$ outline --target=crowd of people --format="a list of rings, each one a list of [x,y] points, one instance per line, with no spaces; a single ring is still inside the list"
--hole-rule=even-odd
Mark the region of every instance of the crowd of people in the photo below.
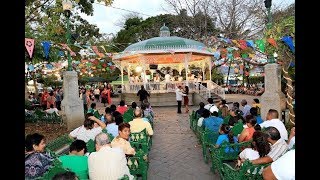
[[[214,142],[216,149],[224,142],[234,143],[241,142],[252,141],[251,146],[241,150],[237,166],[240,166],[245,160],[249,160],[253,164],[264,164],[271,163],[262,173],[263,177],[266,179],[273,177],[273,179],[294,179],[295,175],[294,166],[294,161],[295,127],[292,128],[289,136],[284,124],[279,118],[279,111],[270,108],[266,117],[262,120],[260,113],[261,105],[258,99],[254,99],[250,106],[244,98],[240,103],[234,102],[231,109],[223,99],[215,105],[210,97],[206,106],[202,101],[199,105],[199,108],[196,112],[200,118],[198,119],[197,126],[219,133],[218,140]],[[226,147],[225,152],[231,152],[233,149]],[[240,104],[242,108],[240,110]],[[290,169],[285,167],[291,167]]]
[[[133,101],[130,107],[126,105],[124,100],[121,100],[119,105],[112,104],[104,109],[104,113],[100,114],[96,107],[96,103],[91,103],[90,109],[86,112],[83,124],[69,133],[69,136],[73,141],[70,146],[68,155],[58,156],[61,162],[63,167],[75,173],[79,179],[109,179],[111,180],[121,178],[125,175],[129,175],[129,179],[133,179],[127,165],[127,157],[135,155],[136,151],[130,144],[130,133],[135,133],[140,132],[146,129],[147,135],[152,136],[154,132],[151,125],[154,117],[154,113],[148,101],[144,99],[140,107]],[[26,179],[33,179],[37,177],[41,177],[52,165],[54,159],[50,154],[45,151],[46,144],[44,136],[37,133],[26,135],[25,156],[25,175]],[[96,152],[88,153],[86,144],[90,140],[94,140]],[[130,113],[135,118],[127,123],[123,121],[123,113]],[[114,137],[113,140],[102,130],[105,130]]]

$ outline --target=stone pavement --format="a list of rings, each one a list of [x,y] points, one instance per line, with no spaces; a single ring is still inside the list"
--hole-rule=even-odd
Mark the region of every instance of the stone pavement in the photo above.
[[[180,114],[176,114],[176,107],[153,107],[155,114],[154,129],[153,144],[149,156],[149,162],[148,180],[163,180],[167,179],[174,180],[194,180],[198,179],[205,180],[220,179],[218,175],[214,175],[210,170],[210,164],[205,164],[202,155],[202,149],[195,135],[190,128],[188,120],[190,115],[186,113]],[[193,105],[192,109],[196,109],[197,107]]]

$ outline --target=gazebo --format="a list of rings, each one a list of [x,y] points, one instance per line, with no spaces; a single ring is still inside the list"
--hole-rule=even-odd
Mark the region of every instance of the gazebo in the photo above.
[[[211,81],[211,74],[212,60],[214,52],[213,52],[202,43],[197,41],[192,40],[175,36],[170,36],[170,32],[167,26],[163,25],[160,29],[160,36],[152,38],[132,44],[129,46],[122,52],[113,56],[113,61],[117,67],[121,70],[121,81],[122,93],[136,93],[143,84],[145,88],[153,94],[156,93],[163,93],[174,92],[177,85],[188,85],[191,92],[193,91],[204,84],[207,86],[203,88],[209,88],[217,87],[217,85]],[[172,80],[168,81],[168,79],[161,81],[155,81],[151,76],[157,73],[161,67],[169,67],[179,72],[179,80]],[[202,70],[202,77],[205,78],[205,70],[207,69],[209,73],[209,79],[201,79],[201,83],[193,81],[188,77],[189,67],[190,65],[194,65]],[[126,71],[130,81],[124,84],[123,77],[124,71]],[[134,77],[132,75],[134,71],[140,75],[140,81],[134,81]],[[181,77],[183,69],[185,72],[185,77]]]
[[[147,88],[147,84],[154,83],[148,79],[148,76],[144,76],[146,73],[146,71],[152,69],[152,66],[158,68],[168,66],[178,71],[180,75],[183,69],[188,73],[189,66],[193,64],[197,67],[201,68],[203,73],[203,77],[205,77],[204,73],[206,68],[209,68],[209,72],[211,72],[211,60],[212,62],[213,52],[208,49],[203,43],[196,41],[188,39],[175,36],[170,36],[170,32],[167,26],[163,25],[160,29],[160,37],[156,37],[149,39],[133,44],[129,46],[122,52],[113,56],[113,61],[116,65],[121,71],[121,76],[122,82],[123,92],[130,92],[130,88],[127,88],[128,84],[123,84],[123,73],[126,69],[129,78],[133,70],[141,71],[141,82],[135,82],[134,85],[139,85],[144,84]],[[190,79],[186,76],[189,74],[185,72],[184,83],[190,84]],[[211,81],[211,73],[209,73],[210,75],[208,80]]]

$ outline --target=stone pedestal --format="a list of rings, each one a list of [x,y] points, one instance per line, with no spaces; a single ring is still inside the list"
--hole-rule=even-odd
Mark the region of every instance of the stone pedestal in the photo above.
[[[72,130],[82,125],[84,120],[84,112],[83,103],[81,99],[79,97],[78,79],[77,72],[73,71],[65,71],[63,75],[63,99],[61,103],[62,110],[64,114],[65,119],[64,120],[67,124],[67,126],[68,130]]]
[[[264,84],[265,86],[265,91],[261,96],[261,115],[262,119],[266,119],[266,116],[269,110],[270,109],[274,109],[278,111],[280,121],[282,118],[282,111],[285,110],[286,105],[285,102],[285,95],[282,93],[281,88],[281,68],[278,64],[272,63],[274,64],[268,64],[264,66],[265,78]]]

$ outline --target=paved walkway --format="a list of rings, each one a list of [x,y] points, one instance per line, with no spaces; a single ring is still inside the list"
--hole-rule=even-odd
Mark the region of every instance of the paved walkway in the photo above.
[[[202,150],[195,135],[189,127],[189,121],[188,123],[189,116],[187,113],[179,114],[176,113],[176,107],[154,107],[155,117],[153,143],[149,156],[150,161],[149,165],[148,180],[163,180],[167,179],[178,180],[194,180],[198,179],[205,180],[220,179],[218,176],[213,174],[210,170],[210,164],[205,164],[202,155]],[[197,109],[195,105],[192,109]]]

